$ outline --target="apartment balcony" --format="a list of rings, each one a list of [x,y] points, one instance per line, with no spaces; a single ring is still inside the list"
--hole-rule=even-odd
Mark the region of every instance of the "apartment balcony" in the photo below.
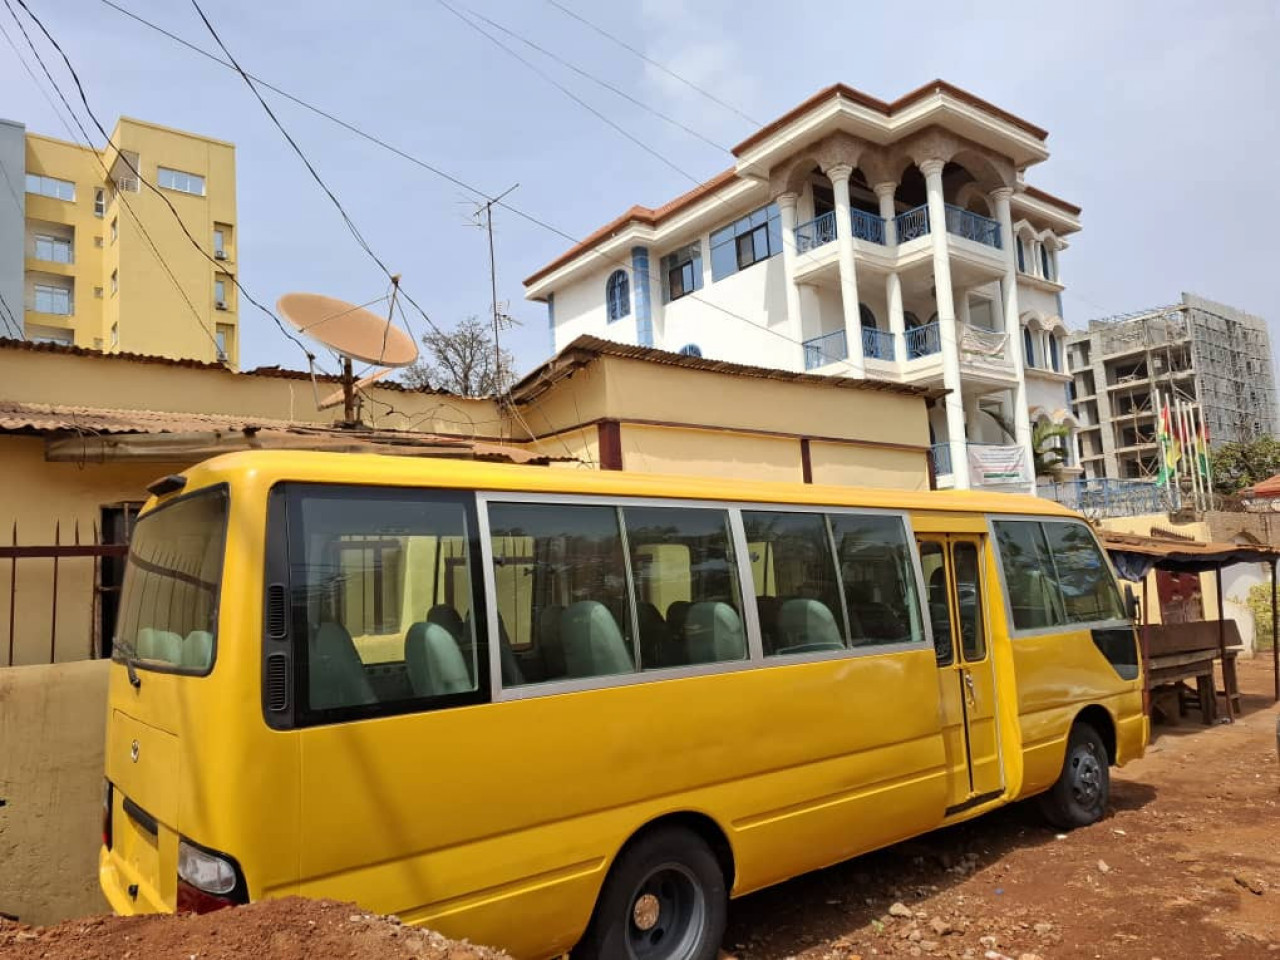
[[[835,241],[837,237],[836,211],[830,211],[795,228],[796,248],[798,253],[805,253]],[[883,246],[886,242],[886,225],[884,219],[876,215],[855,208],[850,211],[851,231],[853,239]]]
[[[975,488],[1026,489],[1031,479],[1031,469],[1022,446],[1013,444],[967,441],[959,446],[969,461],[970,487]],[[940,489],[955,487],[952,445],[946,441],[931,445],[930,454],[936,486]]]
[[[803,346],[805,370],[810,371],[848,359],[846,332],[842,329],[804,341]]]
[[[907,330],[904,335],[906,348],[905,355],[908,361],[919,359],[941,353],[941,342],[940,323],[936,321],[932,323]]]
[[[1038,491],[1040,495],[1086,515],[1092,519],[1160,513],[1168,509],[1165,487],[1158,486],[1154,481],[1100,478],[1063,481],[1040,485]]]
[[[1003,248],[1000,224],[994,220],[949,204],[945,204],[945,229],[950,234],[998,250]],[[897,215],[895,222],[898,243],[903,244],[930,234],[931,228],[929,210],[926,204]]]
[[[862,327],[862,335],[863,353],[865,359],[893,362],[896,355],[894,335],[889,331],[885,331],[870,327]]]

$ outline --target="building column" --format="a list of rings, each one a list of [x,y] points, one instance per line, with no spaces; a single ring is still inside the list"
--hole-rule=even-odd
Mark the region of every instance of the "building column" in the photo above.
[[[655,346],[652,311],[650,256],[649,248],[642,246],[631,247],[632,266],[632,279],[637,345],[650,347]],[[658,345],[665,346],[665,342]]]
[[[786,295],[788,336],[796,343],[791,352],[796,358],[796,369],[804,370],[803,329],[800,291],[794,279],[797,251],[795,237],[798,195],[794,193],[784,193],[777,196],[783,240],[784,285]]]
[[[853,168],[847,164],[834,164],[825,171],[832,183],[834,193],[838,262],[847,346],[847,375],[858,378],[865,377],[865,368],[861,330],[860,302],[858,293],[853,243],[849,181]]]
[[[906,360],[905,323],[900,274],[891,270],[886,276],[886,297],[888,309],[888,320],[895,347],[895,358],[900,361]],[[895,196],[897,185],[895,181],[876,183],[873,188],[879,202],[880,215],[885,224],[885,244],[890,247],[897,245]]]
[[[1005,186],[992,192],[990,198],[999,222],[1006,269],[1001,284],[1005,331],[1008,337],[1009,355],[1013,362],[1017,381],[1013,399],[1014,409],[1015,442],[1024,448],[1029,471],[1034,461],[1031,440],[1032,436],[1026,392],[1022,336],[1017,293],[1017,267],[1014,235],[1012,225],[1010,200],[1013,190]],[[1036,482],[1033,475],[1030,482],[1030,492],[1035,492]]]
[[[918,164],[925,179],[933,263],[935,294],[943,366],[944,386],[948,391],[944,400],[955,488],[962,489],[971,487],[965,439],[965,423],[954,302],[950,270],[942,176],[944,160],[930,159]]]

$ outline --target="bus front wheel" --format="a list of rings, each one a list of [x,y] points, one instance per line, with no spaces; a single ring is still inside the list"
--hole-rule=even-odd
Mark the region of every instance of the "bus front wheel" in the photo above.
[[[710,846],[694,832],[678,827],[661,827],[636,839],[618,858],[605,880],[586,935],[572,953],[573,960],[716,960],[727,919],[727,889],[721,868]]]
[[[1052,825],[1061,829],[1072,829],[1089,825],[1103,819],[1109,798],[1109,763],[1107,750],[1102,738],[1093,726],[1087,723],[1076,723],[1070,732],[1062,771],[1054,786],[1040,798],[1041,808],[1046,818]]]

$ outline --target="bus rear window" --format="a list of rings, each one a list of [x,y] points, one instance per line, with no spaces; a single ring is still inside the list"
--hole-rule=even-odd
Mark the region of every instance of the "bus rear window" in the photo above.
[[[134,531],[126,567],[114,645],[116,654],[131,657],[138,666],[165,668],[206,674],[212,666],[217,625],[217,609],[223,560],[228,501],[226,489],[214,488],[167,504],[140,519]]]

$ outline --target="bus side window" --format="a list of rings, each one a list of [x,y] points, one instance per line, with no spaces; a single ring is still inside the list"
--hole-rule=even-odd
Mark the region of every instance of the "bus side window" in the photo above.
[[[1033,629],[1064,624],[1066,620],[1053,560],[1040,523],[1035,521],[1011,520],[996,520],[994,525],[1013,623],[1015,629]]]
[[[494,548],[494,573],[500,632],[504,658],[516,651],[519,659],[519,673],[503,668],[504,686],[630,673],[635,671],[634,648],[618,510],[610,506],[504,502],[489,502],[488,513]]]
[[[471,702],[482,696],[480,658],[474,631],[468,620],[471,587],[466,507],[461,496],[451,494],[360,492],[337,488],[301,488],[290,494],[289,552],[294,609],[293,639],[298,653],[300,719],[303,724],[344,719],[347,709],[384,707],[388,713]]]
[[[903,521],[895,516],[832,514],[829,518],[838,553],[854,647],[916,642],[923,638],[922,622],[909,541]]]
[[[919,547],[922,572],[926,584],[928,607],[938,665],[948,665],[954,660],[951,633],[951,618],[943,546],[939,541],[922,540]]]
[[[631,553],[631,566],[637,613],[641,665],[644,670],[687,665],[745,660],[748,654],[736,560],[732,548],[728,514],[725,510],[655,507],[629,507],[622,510]]]
[[[848,635],[836,564],[825,516],[816,513],[744,511],[742,515],[748,542],[769,544],[764,556],[769,565],[765,570],[774,580],[774,593],[760,593],[761,580],[753,546],[753,573],[757,586],[757,606],[766,656],[846,649]]]

